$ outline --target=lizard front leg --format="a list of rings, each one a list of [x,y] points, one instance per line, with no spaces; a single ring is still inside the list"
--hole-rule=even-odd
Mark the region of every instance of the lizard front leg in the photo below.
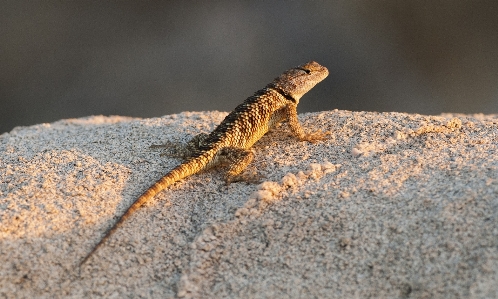
[[[298,120],[297,115],[297,104],[292,103],[287,105],[285,111],[286,115],[291,131],[295,137],[302,141],[308,141],[314,143],[325,139],[327,135],[330,135],[330,132],[316,131],[312,133],[305,133]]]

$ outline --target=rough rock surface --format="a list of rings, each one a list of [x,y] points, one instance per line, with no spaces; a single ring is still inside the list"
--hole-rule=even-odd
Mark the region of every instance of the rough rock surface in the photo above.
[[[132,217],[80,270],[77,265],[119,214],[152,183],[179,162],[176,158],[162,157],[147,147],[168,141],[185,142],[195,134],[212,130],[227,114],[220,112],[185,113],[152,119],[98,116],[18,128],[0,136],[0,298],[80,298],[85,297],[128,298],[366,298],[498,298],[498,115],[454,115],[428,116],[398,113],[335,111],[301,115],[300,119],[308,130],[331,130],[330,140],[313,144],[296,141],[288,136],[285,123],[255,145],[256,156],[251,168],[266,177],[260,185],[237,183],[225,187],[220,171],[214,170],[185,179],[164,191]]]

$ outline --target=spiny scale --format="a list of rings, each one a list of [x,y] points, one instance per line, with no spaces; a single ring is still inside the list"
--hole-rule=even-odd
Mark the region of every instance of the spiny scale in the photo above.
[[[253,153],[248,149],[278,123],[282,121],[288,121],[292,133],[298,140],[314,142],[323,139],[326,134],[322,132],[306,134],[298,122],[296,109],[300,99],[303,95],[328,76],[328,69],[313,61],[312,61],[286,71],[265,87],[247,99],[228,114],[218,127],[208,135],[200,134],[193,138],[180,154],[186,160],[157,181],[138,198],[125,212],[112,227],[107,230],[104,236],[81,262],[80,266],[106,241],[117,228],[139,208],[158,193],[172,184],[176,181],[215,166],[229,164],[224,180],[228,183],[238,180],[246,179],[241,173],[253,159]]]

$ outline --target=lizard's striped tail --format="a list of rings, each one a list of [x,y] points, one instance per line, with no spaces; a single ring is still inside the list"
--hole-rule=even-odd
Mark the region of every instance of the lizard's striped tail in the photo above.
[[[113,226],[107,230],[103,238],[97,243],[86,257],[81,261],[79,265],[83,265],[94,252],[112,235],[123,222],[146,202],[153,198],[158,193],[172,184],[177,181],[199,171],[202,167],[203,158],[202,156],[198,158],[182,164],[173,169],[167,174],[157,181],[140,196],[119,218]]]

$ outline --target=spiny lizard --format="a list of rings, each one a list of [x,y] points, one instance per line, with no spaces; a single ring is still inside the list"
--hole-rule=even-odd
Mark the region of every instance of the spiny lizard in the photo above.
[[[117,228],[139,208],[159,192],[181,179],[210,168],[221,165],[228,165],[228,170],[224,177],[227,184],[234,181],[246,179],[241,173],[253,159],[254,155],[250,149],[252,145],[277,124],[283,121],[288,121],[291,131],[299,140],[313,142],[323,139],[327,133],[319,132],[306,134],[300,125],[297,116],[297,106],[301,97],[328,76],[328,70],[316,62],[312,61],[286,71],[272,82],[239,105],[209,134],[199,134],[190,141],[181,156],[186,160],[157,181],[138,198],[106,233],[85,258],[81,261],[80,266],[104,243]]]

